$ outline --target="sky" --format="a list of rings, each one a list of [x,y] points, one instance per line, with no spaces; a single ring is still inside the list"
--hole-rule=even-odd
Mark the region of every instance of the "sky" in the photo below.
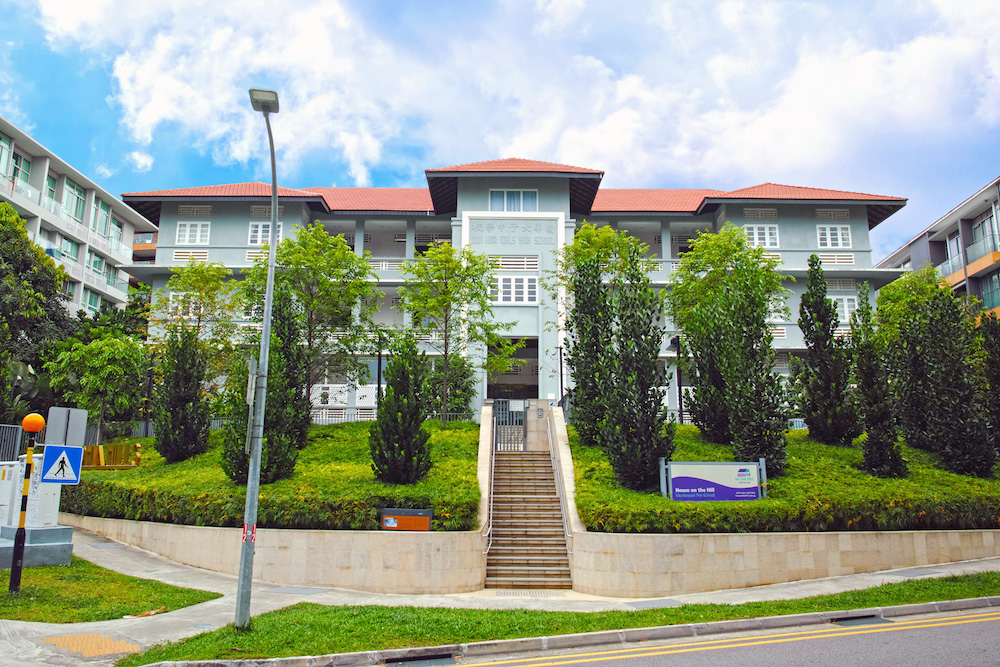
[[[909,204],[871,232],[876,260],[891,252],[1000,174],[1000,8],[995,0],[674,0],[499,0],[476,2],[461,0],[156,0],[0,0],[0,114],[113,193],[271,179],[263,118],[250,107],[247,89],[264,86],[279,91],[281,110],[272,117],[281,186],[427,186],[423,169],[504,157],[520,157],[602,169],[605,187],[735,189],[768,182],[906,197]]]

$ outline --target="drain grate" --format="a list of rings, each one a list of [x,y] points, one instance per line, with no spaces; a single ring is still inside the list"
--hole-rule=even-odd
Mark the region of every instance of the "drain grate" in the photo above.
[[[327,589],[322,588],[298,586],[282,586],[269,590],[270,593],[297,595],[313,595],[325,592]]]
[[[542,598],[550,598],[565,597],[564,592],[541,590],[496,590],[496,597],[519,597]]]
[[[54,644],[57,648],[66,649],[74,653],[81,653],[83,658],[136,652],[140,651],[140,646],[117,640],[94,633],[92,634],[84,634],[46,638],[43,643]]]
[[[838,625],[846,627],[862,626],[884,624],[890,624],[893,622],[877,616],[863,616],[861,617],[834,619],[831,622]]]

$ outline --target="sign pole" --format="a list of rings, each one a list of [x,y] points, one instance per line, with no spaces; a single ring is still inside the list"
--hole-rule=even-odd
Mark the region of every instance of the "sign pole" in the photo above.
[[[19,594],[24,555],[26,537],[25,523],[30,481],[33,465],[33,450],[37,434],[45,427],[45,420],[40,414],[31,413],[22,420],[22,429],[28,433],[28,445],[27,449],[18,528],[15,535],[9,584],[9,594]]]

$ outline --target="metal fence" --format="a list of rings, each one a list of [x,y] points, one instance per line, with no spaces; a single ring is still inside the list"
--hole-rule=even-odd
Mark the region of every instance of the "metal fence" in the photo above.
[[[527,435],[527,424],[526,415],[527,401],[522,399],[495,399],[493,405],[495,451],[525,451]]]
[[[5,425],[0,425],[0,461],[4,462],[17,460],[21,449],[22,441],[26,442],[26,435],[19,425]]]

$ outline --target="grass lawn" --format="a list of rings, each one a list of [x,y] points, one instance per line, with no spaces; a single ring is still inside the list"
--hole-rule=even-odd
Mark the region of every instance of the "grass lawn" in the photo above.
[[[379,508],[387,507],[434,509],[433,530],[468,530],[476,528],[480,494],[476,476],[479,432],[477,424],[452,424],[444,431],[437,422],[429,422],[432,468],[426,477],[414,485],[387,485],[374,481],[368,442],[369,422],[314,426],[290,478],[261,486],[258,525],[262,527],[377,530]],[[143,439],[143,464],[135,470],[109,471],[85,471],[78,487],[63,489],[62,510],[77,514],[193,525],[242,526],[246,489],[231,482],[222,471],[220,463],[221,432],[215,432],[208,452],[179,463],[167,464],[155,451],[152,439]]]
[[[674,608],[587,613],[516,610],[479,610],[400,607],[327,607],[306,602],[252,618],[251,631],[238,631],[232,626],[208,632],[171,644],[154,646],[145,652],[120,659],[118,666],[138,665],[167,660],[212,660],[299,656],[469,642],[699,622],[861,608],[985,596],[1000,594],[1000,572],[901,582],[863,590],[794,600],[726,605],[686,605]]]
[[[6,592],[9,584],[9,570],[0,572],[0,584],[5,592],[0,595],[0,619],[57,623],[70,623],[111,620],[165,607],[162,613],[220,597],[217,593],[179,587],[155,581],[125,575],[105,569],[74,556],[69,566],[46,566],[26,568],[22,571],[21,589],[18,595],[12,596]]]
[[[931,454],[904,446],[902,451],[910,470],[908,478],[895,480],[878,479],[861,470],[862,453],[857,440],[854,447],[825,446],[808,439],[805,429],[788,432],[788,470],[784,477],[769,479],[767,500],[743,502],[675,502],[656,493],[637,493],[619,487],[603,452],[579,445],[572,429],[570,439],[575,463],[577,508],[589,530],[609,532],[740,532],[1000,528],[1000,480],[971,478],[936,468]],[[712,461],[734,460],[730,448],[703,442],[695,426],[677,426],[675,460]]]

